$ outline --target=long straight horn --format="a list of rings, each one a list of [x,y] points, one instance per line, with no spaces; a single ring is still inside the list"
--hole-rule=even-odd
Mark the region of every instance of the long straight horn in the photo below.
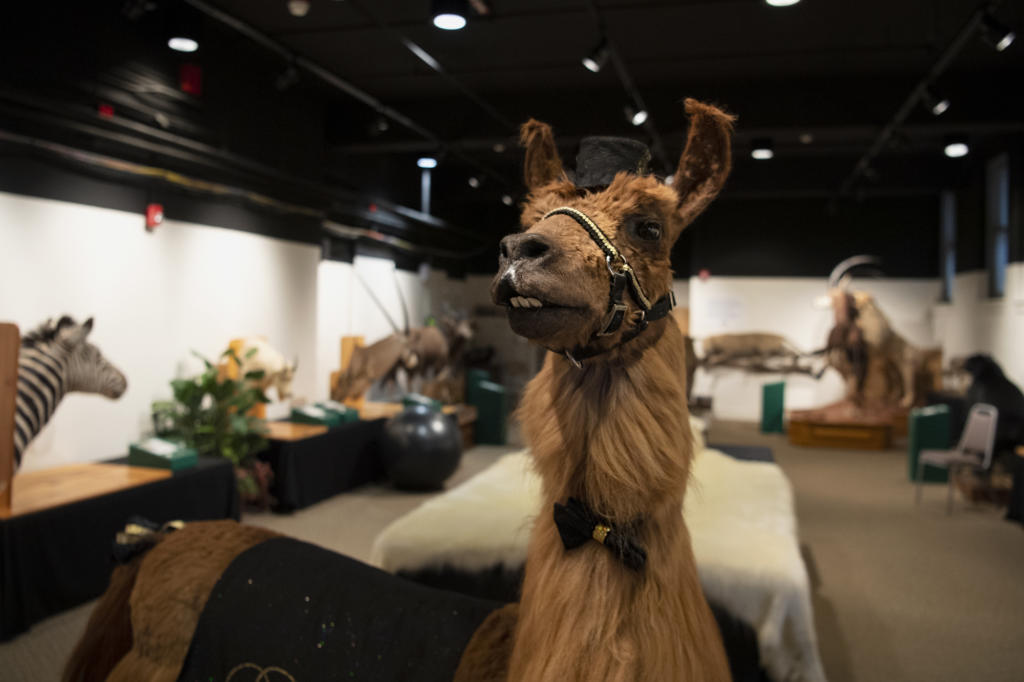
[[[408,335],[410,328],[410,324],[409,313],[407,303],[401,287],[398,280],[397,271],[393,271],[393,279],[397,292],[402,311],[404,324],[404,333]]]
[[[715,107],[692,99],[685,99],[685,109],[690,118],[687,142],[674,177],[673,185],[679,196],[679,212],[685,225],[692,221],[718,194],[731,170],[731,139],[734,117]]]
[[[828,289],[845,288],[851,279],[846,274],[853,269],[865,265],[880,265],[880,260],[877,256],[863,254],[850,257],[839,263],[831,272],[828,279]]]

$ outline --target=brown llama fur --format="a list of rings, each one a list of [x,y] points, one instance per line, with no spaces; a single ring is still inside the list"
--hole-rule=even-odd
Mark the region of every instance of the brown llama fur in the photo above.
[[[689,536],[681,512],[693,451],[686,406],[685,347],[679,328],[668,317],[658,320],[634,340],[623,344],[623,334],[636,324],[636,303],[628,297],[629,317],[617,333],[594,340],[608,302],[608,273],[600,250],[574,221],[563,214],[541,219],[548,210],[569,204],[596,220],[629,261],[653,301],[671,288],[670,251],[681,231],[717,194],[729,172],[732,118],[715,108],[687,99],[691,121],[687,144],[671,187],[650,176],[619,174],[605,190],[580,193],[564,174],[549,126],[532,120],[523,127],[529,198],[522,211],[523,233],[504,238],[503,251],[511,254],[525,238],[546,242],[546,256],[518,269],[517,292],[542,300],[546,307],[523,318],[510,309],[512,329],[554,351],[527,389],[519,414],[541,478],[546,509],[574,495],[614,523],[638,523],[638,536],[648,554],[641,572],[627,569],[594,541],[569,552],[563,548],[550,514],[540,514],[533,528],[521,603],[494,612],[481,624],[463,655],[456,677],[460,681],[508,680],[512,682],[723,681],[731,679],[721,637],[701,590]],[[106,677],[113,682],[172,682],[179,675],[202,610],[220,575],[241,552],[276,534],[224,521],[195,523],[173,533],[116,575],[94,612],[87,633],[68,664],[64,678],[68,682]],[[558,352],[588,344],[606,351],[576,369]],[[639,239],[631,226],[637,216],[657,221],[664,230],[657,241]],[[510,261],[506,255],[494,289]],[[130,613],[130,631],[125,632],[125,613]]]
[[[142,556],[116,570],[111,583],[92,613],[83,638],[76,647],[65,668],[63,682],[106,680],[110,682],[172,682],[178,678],[202,610],[220,575],[241,552],[278,534],[263,529],[241,525],[233,521],[194,522],[169,535]],[[130,612],[130,628],[126,638],[122,628],[106,629],[108,623],[122,623]]]
[[[532,121],[523,128],[527,183],[532,191],[522,211],[523,234],[505,238],[501,268],[491,291],[500,304],[502,279],[511,275],[516,295],[540,298],[552,307],[540,316],[509,309],[512,328],[551,350],[539,375],[528,385],[518,414],[542,482],[544,505],[533,527],[507,678],[511,681],[729,680],[730,673],[719,631],[701,590],[689,536],[681,511],[693,453],[687,410],[685,344],[677,325],[669,319],[658,320],[636,339],[623,344],[624,329],[609,337],[595,337],[608,302],[608,278],[602,252],[576,222],[563,215],[542,218],[551,209],[567,204],[589,215],[622,251],[653,301],[671,288],[670,251],[681,231],[716,195],[729,171],[731,118],[715,108],[687,100],[692,125],[672,188],[653,178],[620,173],[604,191],[579,192],[561,170],[549,128]],[[595,541],[566,552],[548,509],[572,496],[586,501],[593,510],[617,525],[640,521],[639,535],[649,557],[641,573],[628,569]],[[662,224],[665,234],[655,243],[637,238],[627,227],[636,215]],[[607,350],[577,368],[560,352],[594,345]],[[524,239],[546,247],[518,259]]]

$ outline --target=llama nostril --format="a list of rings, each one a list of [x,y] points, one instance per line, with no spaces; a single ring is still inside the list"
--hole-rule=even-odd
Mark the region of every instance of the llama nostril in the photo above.
[[[500,242],[499,250],[501,258],[505,258],[505,259],[509,258],[509,249],[505,239]]]
[[[525,259],[535,259],[539,258],[548,252],[550,248],[548,243],[538,236],[529,236],[522,241],[519,247],[519,257]]]

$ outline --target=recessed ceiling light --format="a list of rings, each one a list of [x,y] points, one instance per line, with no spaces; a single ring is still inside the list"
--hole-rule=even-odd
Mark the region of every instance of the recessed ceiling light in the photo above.
[[[801,133],[798,139],[801,144],[811,144],[814,140],[813,134],[809,133]]]
[[[757,138],[752,141],[751,157],[757,160],[768,160],[774,158],[773,144],[771,139],[767,138]]]
[[[468,178],[468,183],[470,187],[475,189],[480,187],[481,183],[480,179],[476,176],[472,176]]]
[[[508,194],[504,194],[501,199],[502,203],[507,206],[512,206],[513,202],[512,196]]]
[[[801,0],[766,0],[766,4],[773,7],[786,7],[791,6],[796,4]]]
[[[437,159],[432,157],[422,157],[417,160],[417,166],[423,169],[431,169],[437,167]]]
[[[465,27],[467,23],[468,7],[468,2],[465,0],[433,0],[432,5],[432,21],[435,27],[441,29],[450,31],[459,30]]]
[[[500,142],[494,144],[492,148],[495,153],[504,153],[507,148],[505,144]]]
[[[462,15],[446,13],[444,14],[435,15],[433,19],[433,24],[438,28],[445,30],[460,30],[466,26],[467,21]]]
[[[199,47],[198,43],[195,39],[183,36],[173,36],[168,41],[168,47],[175,51],[188,53],[195,52]]]
[[[291,15],[298,18],[305,17],[309,12],[311,5],[310,0],[288,0],[287,5],[288,10]]]
[[[962,135],[953,135],[946,138],[944,150],[945,155],[950,158],[959,158],[965,156],[969,153],[969,148],[966,137]]]

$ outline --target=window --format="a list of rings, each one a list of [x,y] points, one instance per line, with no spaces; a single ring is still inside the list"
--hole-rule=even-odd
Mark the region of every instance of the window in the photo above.
[[[956,233],[957,229],[956,204],[955,194],[949,190],[944,190],[940,196],[940,271],[942,280],[941,301],[946,302],[952,302],[953,289],[956,273]]]
[[[1003,154],[988,161],[986,168],[985,190],[986,262],[989,278],[989,295],[993,297],[1002,297],[1005,291],[1006,273],[1009,251],[1009,224],[1010,202],[1009,179],[1009,158],[1007,154]]]

